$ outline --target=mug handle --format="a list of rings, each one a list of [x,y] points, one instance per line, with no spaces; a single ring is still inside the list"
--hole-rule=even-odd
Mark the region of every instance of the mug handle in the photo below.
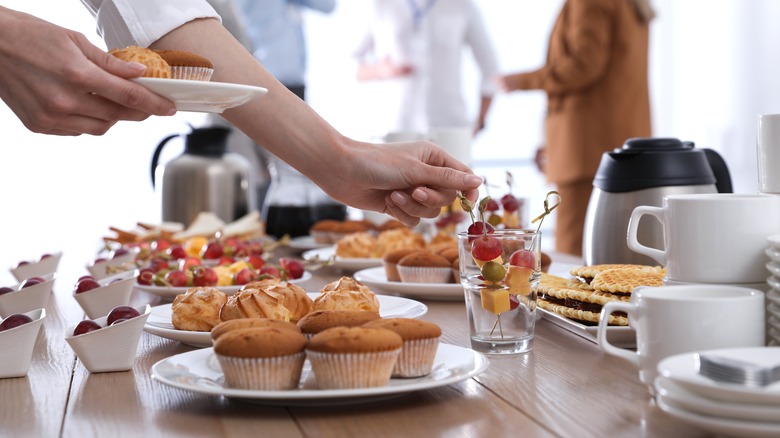
[[[629,220],[627,236],[627,245],[633,251],[650,257],[657,261],[662,266],[666,266],[666,253],[658,249],[646,246],[638,242],[637,237],[638,226],[642,216],[647,215],[653,216],[664,226],[662,215],[663,208],[651,206],[639,206],[633,210]]]
[[[605,353],[620,357],[632,363],[638,367],[639,365],[639,354],[622,348],[619,348],[609,343],[607,339],[607,328],[610,315],[617,311],[624,311],[629,317],[633,317],[634,311],[637,308],[633,304],[625,302],[608,302],[603,307],[600,316],[598,328],[598,345]]]

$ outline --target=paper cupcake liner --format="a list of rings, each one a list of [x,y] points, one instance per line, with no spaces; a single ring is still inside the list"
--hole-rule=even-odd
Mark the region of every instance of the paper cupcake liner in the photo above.
[[[310,231],[310,234],[313,239],[315,243],[322,244],[327,244],[334,243],[331,238],[330,232],[326,231]]]
[[[452,276],[452,269],[449,267],[421,267],[399,266],[398,267],[399,274],[402,282],[421,283],[447,283],[451,282]]]
[[[396,361],[401,351],[400,347],[399,349],[388,351],[361,353],[330,353],[307,350],[307,355],[311,363],[312,371],[315,375],[317,384],[320,389],[341,389],[375,387],[380,387],[388,384]]]
[[[267,358],[245,358],[217,355],[220,364],[225,377],[226,385],[231,388],[254,390],[264,390],[269,391],[294,389],[298,387],[305,358],[305,353],[301,352],[291,355]]]
[[[404,341],[401,353],[398,358],[392,373],[392,377],[399,377],[408,378],[425,376],[431,373],[438,347],[440,337],[435,338],[421,339]]]
[[[213,68],[203,67],[197,67],[171,66],[171,78],[174,79],[188,80],[209,81],[213,72]]]

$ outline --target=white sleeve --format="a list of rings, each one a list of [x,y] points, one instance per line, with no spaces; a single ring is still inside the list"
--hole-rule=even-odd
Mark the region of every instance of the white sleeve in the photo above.
[[[481,91],[483,96],[492,96],[497,90],[493,80],[499,71],[496,51],[487,29],[486,24],[482,16],[481,12],[473,2],[467,1],[468,5],[470,22],[466,38],[481,73]]]
[[[96,18],[98,34],[105,40],[108,49],[132,45],[137,45],[143,47],[147,47],[161,37],[180,26],[197,18],[220,18],[213,8],[204,0],[81,0],[84,4]]]

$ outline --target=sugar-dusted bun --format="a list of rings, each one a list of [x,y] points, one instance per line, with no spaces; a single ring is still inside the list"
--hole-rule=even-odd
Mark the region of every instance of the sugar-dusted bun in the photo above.
[[[230,297],[221,310],[220,317],[223,322],[233,319],[258,317],[295,322],[299,320],[313,309],[313,302],[302,288],[291,283],[282,282],[282,283],[269,285],[261,288],[245,288]]]
[[[360,326],[368,322],[381,318],[377,313],[371,312],[352,310],[319,310],[310,313],[300,320],[297,325],[302,333],[306,335],[312,335],[333,327],[351,327]]]
[[[171,308],[172,314],[172,324],[177,330],[200,331],[207,332],[220,323],[220,310],[227,300],[227,295],[216,288],[208,287],[189,288],[184,294],[177,295],[174,300]]]
[[[171,78],[176,79],[190,80],[209,81],[214,70],[213,65],[207,58],[190,52],[177,50],[155,50],[156,53],[162,57],[169,65],[171,69]]]
[[[161,56],[150,49],[144,48],[137,46],[129,46],[124,48],[116,48],[109,51],[108,53],[124,61],[144,64],[147,68],[142,77],[163,78],[171,78],[171,70],[170,66]]]
[[[379,302],[374,293],[366,286],[350,277],[343,277],[338,280],[328,284],[321,291],[321,295],[314,300],[314,310],[355,310],[372,312],[379,315]]]
[[[211,331],[211,339],[216,340],[227,332],[240,329],[249,328],[274,327],[296,331],[300,333],[301,329],[297,325],[287,321],[278,320],[274,320],[266,318],[242,318],[240,319],[235,319],[222,322],[216,326]]]

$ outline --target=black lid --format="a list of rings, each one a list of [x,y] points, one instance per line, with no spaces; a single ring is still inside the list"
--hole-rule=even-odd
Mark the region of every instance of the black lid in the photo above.
[[[227,137],[230,131],[228,128],[215,126],[206,128],[195,128],[187,135],[185,145],[185,152],[189,154],[211,156],[221,156],[226,152],[227,144]]]
[[[695,149],[693,142],[683,142],[675,138],[634,138],[626,141],[622,148],[603,154],[600,164],[593,182],[593,186],[609,192],[624,192],[664,186],[703,185],[716,183],[716,178],[703,149]]]

